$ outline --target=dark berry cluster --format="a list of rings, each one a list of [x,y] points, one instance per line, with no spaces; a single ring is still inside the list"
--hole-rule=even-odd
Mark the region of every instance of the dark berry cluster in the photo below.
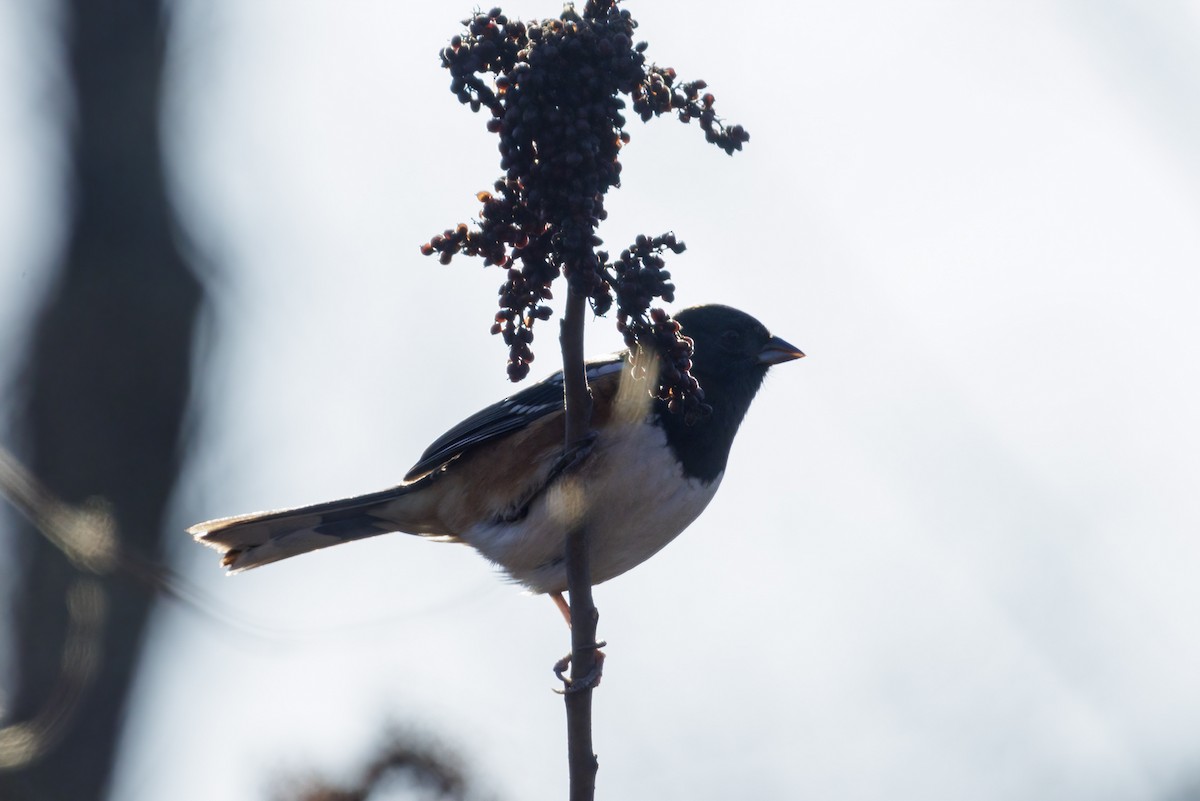
[[[644,238],[613,263],[595,250],[602,243],[595,231],[605,217],[604,194],[620,182],[619,150],[631,139],[625,129],[625,95],[643,120],[675,110],[682,121],[698,120],[708,139],[732,154],[749,138],[741,126],[724,127],[713,112],[713,99],[701,81],[676,85],[675,71],[645,64],[646,43],[632,41],[637,22],[613,0],[589,0],[580,15],[569,5],[560,18],[526,23],[509,19],[497,8],[464,20],[465,30],[441,52],[442,64],[451,72],[451,91],[474,111],[488,110],[488,130],[498,135],[502,174],[490,191],[478,193],[482,208],[477,225],[460,224],[422,245],[422,252],[448,263],[456,253],[478,256],[507,270],[492,331],[509,345],[508,375],[516,382],[528,374],[534,323],[550,317],[551,284],[564,274],[573,291],[588,297],[598,315],[610,310],[616,295],[620,326],[631,345],[659,348],[666,363],[685,364],[671,355],[686,341],[675,332],[669,343],[664,340],[671,319],[663,311],[654,311],[665,323],[651,318],[650,305],[655,297],[670,301],[674,292],[660,255],[664,249],[683,250],[672,235]],[[675,386],[662,390],[675,401],[695,392],[685,366]]]
[[[620,258],[610,264],[605,253],[599,253],[605,275],[617,297],[617,326],[634,356],[634,368],[641,371],[644,353],[653,354],[660,364],[658,397],[666,401],[671,412],[684,414],[689,423],[712,411],[703,401],[704,395],[696,380],[690,373],[693,344],[689,338],[682,336],[680,326],[662,308],[651,308],[650,304],[656,296],[670,303],[674,298],[674,286],[661,255],[666,250],[681,254],[686,248],[671,232],[654,238],[639,236],[632,247],[622,252]]]
[[[693,349],[693,343],[691,339],[681,334],[681,325],[660,308],[652,308],[647,322],[639,324],[641,331],[637,336],[642,348],[651,348],[660,362],[659,385],[655,396],[667,402],[669,411],[675,414],[682,414],[688,425],[711,414],[712,408],[704,402],[704,393],[698,382],[691,373]]]
[[[716,145],[729,154],[742,149],[743,144],[749,141],[749,133],[740,125],[725,127],[714,111],[715,96],[710,93],[700,94],[708,85],[703,79],[674,86],[677,76],[674,69],[651,66],[647,72],[647,78],[635,88],[633,95],[633,107],[643,121],[675,109],[681,121],[686,122],[696,119],[704,131],[707,141]]]
[[[615,294],[619,313],[627,316],[644,317],[654,298],[661,298],[668,302],[673,301],[674,285],[669,282],[670,273],[664,269],[665,263],[661,255],[667,249],[677,254],[685,251],[685,244],[677,240],[673,233],[668,233],[652,238],[639,234],[633,246],[623,251],[618,259],[610,263],[606,252],[598,252],[597,257],[601,263],[601,270],[607,284]],[[594,309],[598,315],[606,314],[611,305],[611,297],[594,301]]]

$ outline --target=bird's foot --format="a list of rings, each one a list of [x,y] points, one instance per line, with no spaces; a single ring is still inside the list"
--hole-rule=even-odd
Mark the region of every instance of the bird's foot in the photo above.
[[[590,650],[594,650],[595,663],[583,678],[575,679],[564,675],[572,661],[573,653],[569,653],[557,662],[554,667],[554,672],[558,679],[563,682],[564,689],[555,691],[561,694],[571,694],[592,689],[599,686],[602,677],[603,665],[606,656],[601,649],[606,646],[606,642],[602,641],[585,647]]]

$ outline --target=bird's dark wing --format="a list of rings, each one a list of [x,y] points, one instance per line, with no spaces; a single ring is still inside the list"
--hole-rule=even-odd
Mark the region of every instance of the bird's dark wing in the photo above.
[[[494,404],[478,412],[455,426],[431,444],[404,478],[407,482],[430,472],[469,450],[482,444],[492,442],[505,435],[524,428],[540,418],[563,409],[564,394],[561,370],[544,380]],[[609,358],[590,362],[586,366],[589,383],[602,376],[619,372],[624,364],[624,354],[619,354]]]

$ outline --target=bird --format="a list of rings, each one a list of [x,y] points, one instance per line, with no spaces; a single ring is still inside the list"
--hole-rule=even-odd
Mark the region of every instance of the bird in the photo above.
[[[567,532],[580,524],[588,529],[591,584],[603,583],[646,561],[685,530],[711,502],[724,475],[733,440],[770,367],[805,356],[799,349],[775,335],[751,315],[726,305],[710,304],[683,309],[673,317],[693,346],[691,373],[699,382],[709,414],[683,415],[655,396],[657,371],[636,370],[629,350],[585,363],[593,404],[590,440],[569,458],[564,456],[565,424],[563,377],[561,371],[470,416],[432,443],[396,487],[308,506],[213,519],[187,529],[196,540],[219,551],[224,568],[237,573],[322,548],[397,531],[471,546],[533,594],[548,594],[571,623],[563,593],[567,588],[565,545]]]

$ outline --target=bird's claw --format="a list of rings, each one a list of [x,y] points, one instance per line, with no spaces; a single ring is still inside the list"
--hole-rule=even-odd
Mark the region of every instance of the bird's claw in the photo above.
[[[606,642],[602,641],[585,647],[595,651],[595,663],[590,671],[580,679],[573,679],[564,674],[572,661],[573,653],[569,653],[555,664],[553,670],[558,679],[564,683],[564,689],[554,691],[560,694],[572,694],[592,689],[599,686],[602,676],[605,654],[600,649],[606,646]]]

